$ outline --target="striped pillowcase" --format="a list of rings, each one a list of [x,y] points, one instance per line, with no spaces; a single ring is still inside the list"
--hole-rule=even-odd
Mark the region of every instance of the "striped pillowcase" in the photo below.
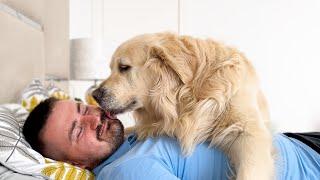
[[[22,131],[23,125],[28,113],[21,105],[15,104],[6,104],[0,106],[0,160],[1,164],[14,171],[19,172],[24,174],[28,174],[36,176],[42,176],[39,172],[37,166],[40,164],[45,162],[45,160],[40,154],[33,150],[32,150],[30,145],[26,141],[23,136]]]

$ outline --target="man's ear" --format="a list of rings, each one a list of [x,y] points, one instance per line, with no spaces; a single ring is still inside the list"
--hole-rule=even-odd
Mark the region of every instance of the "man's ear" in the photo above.
[[[192,80],[193,78],[193,74],[192,67],[194,64],[194,57],[190,51],[184,46],[182,42],[176,42],[179,40],[175,39],[171,39],[169,40],[165,40],[158,44],[151,46],[148,51],[148,59],[152,59],[155,58],[160,60],[166,65],[170,67],[179,77],[184,84],[186,84]]]

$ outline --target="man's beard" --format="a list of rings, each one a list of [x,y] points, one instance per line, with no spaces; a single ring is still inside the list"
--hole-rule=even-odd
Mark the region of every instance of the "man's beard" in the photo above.
[[[101,125],[98,126],[97,131],[97,139],[100,141],[104,141],[108,143],[110,150],[110,155],[114,152],[121,146],[124,141],[124,127],[122,123],[119,119],[115,118],[111,118],[107,116],[107,112],[101,109],[100,108],[101,116]],[[108,127],[105,127],[103,134],[99,134],[100,130],[104,127],[103,124]]]

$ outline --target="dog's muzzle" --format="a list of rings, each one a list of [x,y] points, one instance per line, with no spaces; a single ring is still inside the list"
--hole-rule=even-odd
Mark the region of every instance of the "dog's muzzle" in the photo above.
[[[99,105],[103,104],[104,103],[104,99],[107,94],[107,90],[103,88],[100,87],[98,88],[92,92],[92,95],[95,100],[96,100]]]
[[[98,88],[92,92],[92,95],[93,97],[97,102],[102,109],[115,113],[117,112],[120,107],[118,102],[115,99],[115,97],[111,91],[111,90],[108,89],[103,87],[100,87]]]
[[[133,98],[129,100],[126,103],[122,104],[120,103],[116,100],[114,95],[111,90],[108,89],[103,87],[100,87],[95,90],[92,93],[93,98],[95,99],[101,108],[112,113],[113,114],[117,114],[122,113],[127,111],[131,111],[138,107],[139,106],[143,106],[139,104],[135,98]]]

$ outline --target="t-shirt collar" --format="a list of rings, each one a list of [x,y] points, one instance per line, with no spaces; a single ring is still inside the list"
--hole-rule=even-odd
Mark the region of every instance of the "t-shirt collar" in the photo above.
[[[100,172],[103,167],[111,163],[122,156],[123,155],[130,150],[133,146],[136,140],[136,136],[133,134],[131,135],[128,136],[128,137],[124,142],[110,157],[105,160],[99,165],[93,169],[94,174],[96,174],[96,175]]]

